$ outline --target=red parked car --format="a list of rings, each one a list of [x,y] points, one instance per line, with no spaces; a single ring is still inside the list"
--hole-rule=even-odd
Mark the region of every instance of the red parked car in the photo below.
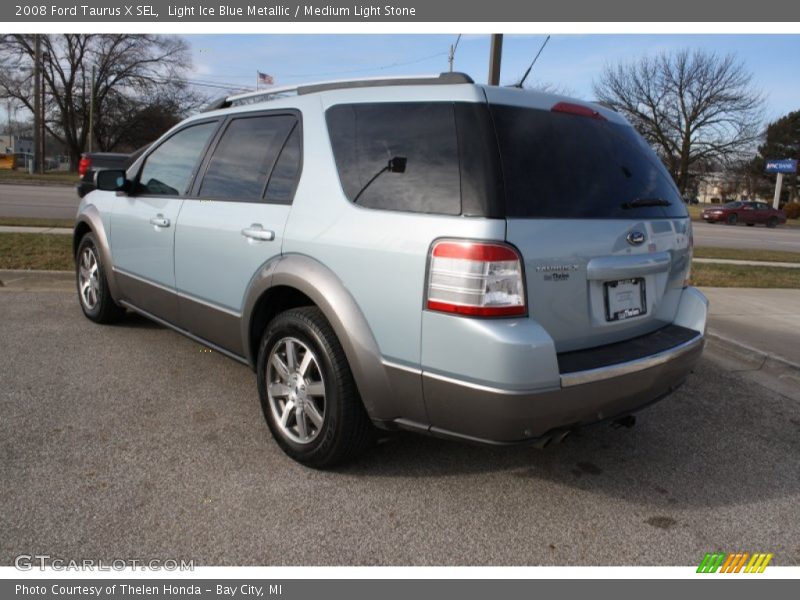
[[[786,222],[786,215],[784,211],[775,209],[763,202],[743,201],[732,201],[718,207],[707,208],[702,211],[702,219],[709,223],[724,222],[730,225],[735,225],[739,223],[744,223],[749,226],[754,226],[759,223],[771,228]]]

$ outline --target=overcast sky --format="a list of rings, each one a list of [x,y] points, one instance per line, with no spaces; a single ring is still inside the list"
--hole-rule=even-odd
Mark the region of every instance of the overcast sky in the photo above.
[[[257,70],[273,75],[277,86],[339,78],[436,73],[447,69],[447,52],[456,35],[309,35],[193,35],[185,37],[191,44],[194,61],[193,79],[254,87]],[[800,78],[796,77],[797,60],[800,55],[800,35],[716,35],[560,35],[552,37],[529,77],[529,82],[547,82],[584,99],[592,99],[591,84],[606,64],[614,64],[648,54],[685,48],[700,48],[722,54],[733,53],[742,59],[753,74],[755,85],[765,93],[767,100],[767,117],[773,119],[790,111],[800,109]],[[513,83],[519,78],[535,55],[545,36],[505,36],[500,83]],[[489,35],[470,35],[462,38],[456,54],[455,69],[470,74],[476,81],[485,82],[488,70]],[[204,88],[209,95],[222,95],[223,90]]]

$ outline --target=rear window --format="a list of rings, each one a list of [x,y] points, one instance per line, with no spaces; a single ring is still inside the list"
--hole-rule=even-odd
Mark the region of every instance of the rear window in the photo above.
[[[632,128],[603,120],[539,110],[497,105],[492,105],[491,110],[497,133],[506,193],[507,217],[566,218],[639,218],[684,217],[687,211],[679,193],[670,176],[654,152]],[[667,200],[670,206],[639,206],[627,209],[623,206],[635,201]]]

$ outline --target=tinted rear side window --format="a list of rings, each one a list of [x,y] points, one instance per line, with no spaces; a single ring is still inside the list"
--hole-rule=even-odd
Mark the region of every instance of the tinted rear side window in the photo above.
[[[327,110],[327,121],[335,158],[343,189],[350,200],[369,208],[456,215],[461,213],[461,188],[459,166],[459,152],[453,103],[382,103],[370,104],[337,105]],[[391,158],[406,157],[406,168],[404,173],[382,171]]]
[[[291,204],[295,188],[299,175],[301,163],[301,135],[299,125],[295,125],[276,163],[269,180],[266,193],[266,200],[271,203],[282,204]]]
[[[199,195],[203,198],[228,198],[236,200],[257,200],[262,198],[268,179],[286,139],[296,122],[296,117],[289,115],[264,116],[235,118],[230,122],[215,149],[203,179]]]
[[[638,218],[683,217],[688,213],[674,183],[656,155],[632,128],[603,120],[533,109],[494,105],[491,110],[497,132],[506,192],[506,208],[508,217],[571,218]],[[635,200],[667,200],[670,206],[642,206],[627,209],[623,206]]]

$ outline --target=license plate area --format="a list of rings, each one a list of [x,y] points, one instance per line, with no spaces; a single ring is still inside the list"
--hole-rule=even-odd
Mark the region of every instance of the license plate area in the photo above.
[[[606,320],[610,322],[619,321],[639,316],[646,314],[646,294],[644,278],[640,277],[606,282],[604,284],[604,291],[606,314]]]

